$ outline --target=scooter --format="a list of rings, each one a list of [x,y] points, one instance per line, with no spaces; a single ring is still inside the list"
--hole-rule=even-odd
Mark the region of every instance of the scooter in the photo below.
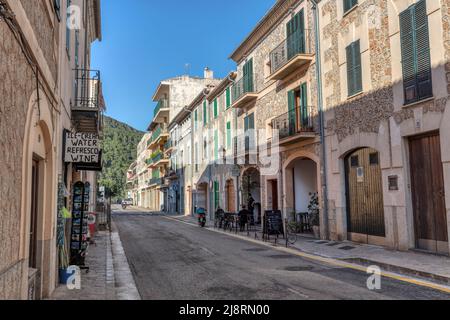
[[[122,204],[122,209],[125,210],[127,209],[127,204]]]
[[[204,228],[206,224],[206,210],[203,208],[197,208],[196,212],[198,216],[198,223],[200,227]]]

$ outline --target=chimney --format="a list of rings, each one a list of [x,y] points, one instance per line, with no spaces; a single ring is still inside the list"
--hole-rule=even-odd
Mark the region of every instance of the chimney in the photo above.
[[[214,72],[207,67],[204,70],[204,78],[207,79],[213,79],[214,73]]]

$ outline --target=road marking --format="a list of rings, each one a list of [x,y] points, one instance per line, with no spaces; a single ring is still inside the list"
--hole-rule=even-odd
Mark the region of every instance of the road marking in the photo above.
[[[293,289],[291,288],[287,288],[288,290],[289,291],[305,299],[309,299],[310,297]]]
[[[295,255],[300,257],[330,265],[360,271],[366,273],[367,271],[367,267],[362,266],[330,258],[321,257],[316,255],[302,252],[293,249],[282,247],[276,247],[269,243],[263,242],[250,238],[236,234],[229,233],[214,229],[206,228],[205,230],[225,235],[256,244],[264,246],[283,252]],[[441,291],[450,294],[450,287],[424,280],[409,277],[390,272],[382,271],[381,275],[385,277],[408,283]],[[191,226],[197,226],[196,224],[180,220],[180,219],[164,216],[164,218]]]

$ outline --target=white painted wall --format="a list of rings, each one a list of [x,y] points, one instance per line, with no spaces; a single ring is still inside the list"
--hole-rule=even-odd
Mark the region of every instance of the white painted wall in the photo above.
[[[302,212],[307,212],[311,197],[309,194],[314,193],[318,191],[317,186],[317,170],[315,162],[308,160],[297,160],[294,166],[294,172],[295,194],[295,207],[297,213]]]

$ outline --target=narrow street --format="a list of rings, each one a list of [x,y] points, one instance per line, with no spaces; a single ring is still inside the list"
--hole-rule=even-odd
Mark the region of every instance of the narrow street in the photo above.
[[[302,258],[242,240],[184,223],[178,222],[163,216],[152,215],[129,208],[126,212],[115,210],[113,220],[118,229],[129,264],[142,299],[175,299],[190,300],[211,299],[215,300],[226,299],[236,300],[257,299],[281,299],[285,300],[326,299],[450,299],[450,295],[427,288],[383,277],[381,283],[381,290],[369,291],[366,286],[368,275],[359,271],[331,266]]]

